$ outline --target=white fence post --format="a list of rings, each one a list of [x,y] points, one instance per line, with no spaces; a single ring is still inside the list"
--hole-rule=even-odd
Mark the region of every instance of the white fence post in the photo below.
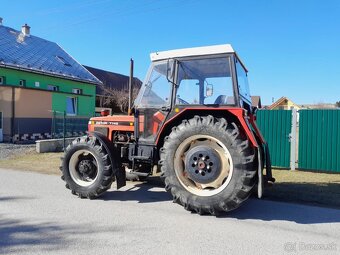
[[[296,147],[297,141],[296,137],[297,131],[297,109],[293,108],[292,109],[292,119],[291,132],[289,136],[290,140],[290,168],[291,170],[295,170],[297,168],[295,167],[296,161]]]

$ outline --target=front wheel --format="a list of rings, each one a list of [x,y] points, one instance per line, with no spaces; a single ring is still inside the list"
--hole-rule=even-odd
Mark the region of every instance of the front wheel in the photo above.
[[[114,178],[114,174],[112,166],[110,162],[108,153],[101,144],[99,140],[92,136],[84,136],[73,141],[66,149],[61,168],[62,174],[62,178],[66,183],[67,188],[71,189],[72,193],[83,198],[96,198],[108,189],[110,188]]]
[[[196,116],[193,119],[185,120],[181,124],[173,129],[170,135],[166,137],[164,145],[160,152],[162,177],[166,185],[166,189],[172,193],[174,201],[184,206],[187,210],[194,211],[200,214],[217,214],[222,211],[230,211],[236,208],[249,197],[250,193],[256,182],[255,150],[250,146],[246,137],[240,133],[239,129],[235,123],[228,124],[224,118],[215,118],[211,116],[202,117]]]

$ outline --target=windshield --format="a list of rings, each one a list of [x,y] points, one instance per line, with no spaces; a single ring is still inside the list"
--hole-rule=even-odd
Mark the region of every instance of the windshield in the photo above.
[[[158,108],[170,105],[171,93],[172,84],[168,81],[167,76],[167,69],[172,69],[168,71],[168,76],[172,74],[173,60],[153,64],[139,94],[134,104],[141,108]]]
[[[234,104],[234,97],[230,64],[230,57],[224,56],[225,57],[220,57],[200,59],[196,59],[184,61],[180,61],[179,64],[178,78],[177,82],[179,86],[176,95],[176,104],[220,104]]]

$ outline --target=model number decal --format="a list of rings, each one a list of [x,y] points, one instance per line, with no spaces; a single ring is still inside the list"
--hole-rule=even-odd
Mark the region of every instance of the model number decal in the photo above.
[[[117,125],[129,126],[130,124],[130,122],[126,122],[122,121],[124,122],[108,121],[96,121],[95,124],[98,125],[112,125],[119,126]]]

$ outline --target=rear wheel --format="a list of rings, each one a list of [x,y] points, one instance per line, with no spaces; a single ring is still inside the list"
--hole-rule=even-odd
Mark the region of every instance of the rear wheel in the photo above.
[[[113,181],[113,169],[110,163],[108,153],[101,144],[99,140],[91,136],[84,136],[73,141],[66,149],[61,168],[62,174],[62,178],[66,183],[67,188],[71,189],[72,193],[83,198],[93,198],[97,197],[110,188]]]
[[[183,123],[173,129],[170,135],[165,140],[164,146],[161,150],[161,165],[162,177],[166,185],[166,189],[172,193],[174,201],[184,206],[187,210],[194,211],[200,214],[216,214],[222,211],[229,211],[238,207],[242,202],[248,198],[256,181],[256,167],[254,163],[255,158],[254,149],[249,146],[247,138],[241,134],[236,124],[232,123],[228,124],[224,118],[217,119],[211,116],[202,117],[196,116],[189,120],[184,120]]]

